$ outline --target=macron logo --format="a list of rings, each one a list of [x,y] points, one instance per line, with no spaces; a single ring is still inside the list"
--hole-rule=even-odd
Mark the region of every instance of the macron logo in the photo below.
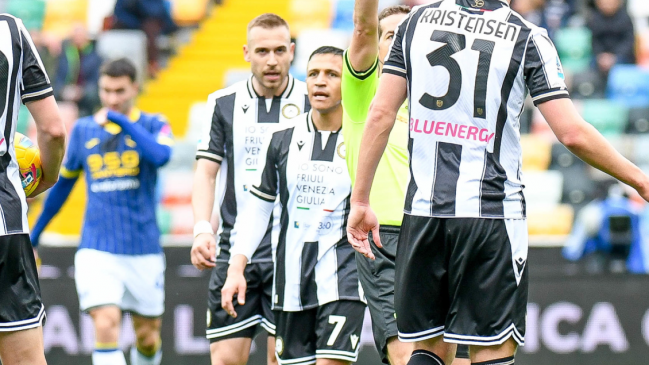
[[[243,107],[242,105],[242,109],[245,115],[246,112],[247,114],[247,112],[249,108],[249,107],[248,105],[244,105]]]
[[[424,134],[434,134],[440,136],[445,136],[460,139],[471,140],[489,143],[495,134],[490,132],[488,129],[480,129],[474,126],[462,125],[437,121],[420,120],[420,119],[411,118],[410,123],[410,129],[411,133]]]

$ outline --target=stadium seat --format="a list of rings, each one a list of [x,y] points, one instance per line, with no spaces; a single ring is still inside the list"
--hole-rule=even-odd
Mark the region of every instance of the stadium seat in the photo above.
[[[548,169],[551,158],[551,144],[544,139],[534,135],[521,135],[521,141],[523,160],[523,171],[544,171]]]
[[[599,72],[590,70],[582,72],[573,75],[570,90],[570,94],[573,99],[600,99],[605,98],[605,82]]]
[[[45,16],[46,4],[44,0],[9,0],[6,4],[6,12],[15,16],[21,19],[28,30],[35,29],[41,30]]]
[[[649,132],[649,107],[642,108],[633,108],[629,110],[628,122],[624,132],[631,134],[640,134]]]
[[[61,38],[66,38],[76,24],[81,23],[85,25],[87,22],[87,18],[88,0],[48,0],[46,3],[46,10],[43,25],[43,31],[49,33],[55,34]]]
[[[582,115],[584,119],[595,127],[604,135],[619,135],[624,131],[628,118],[628,109],[622,104],[618,102],[602,99],[597,100],[584,100],[582,104]]]
[[[555,143],[552,147],[552,157],[550,165],[550,170],[560,171],[564,177],[561,202],[568,203],[580,207],[589,202],[595,194],[596,186],[593,180],[589,177],[587,166],[584,162],[568,151],[566,147],[559,143]]]
[[[209,0],[170,0],[172,17],[177,24],[182,26],[193,25],[197,24],[206,17],[207,13]]]
[[[157,210],[157,221],[160,232],[163,235],[171,233],[172,218],[172,214],[169,210],[159,206]]]
[[[649,134],[637,135],[633,144],[633,156],[632,160],[637,164],[642,165],[649,165]]]
[[[355,0],[338,0],[336,4],[336,9],[334,18],[332,26],[333,28],[345,31],[349,31],[353,30],[353,20],[354,6]]]
[[[570,72],[575,73],[587,70],[590,66],[592,50],[591,41],[591,33],[586,27],[580,27],[576,28],[567,28],[561,29],[556,32],[555,41],[556,47],[562,63],[563,67]]]
[[[644,68],[634,65],[617,65],[611,69],[609,75],[607,93],[608,98],[618,102],[629,107],[638,107],[649,106],[649,68]]]
[[[143,31],[135,30],[110,30],[100,34],[97,40],[97,50],[101,57],[105,59],[114,59],[122,57],[126,57],[135,63],[138,71],[138,78],[141,83],[147,70],[146,36]]]
[[[299,0],[291,0],[289,7],[289,16],[291,27],[291,32],[293,37],[297,38],[303,31],[311,29],[326,29],[330,28],[332,20],[332,5],[330,0],[311,0],[307,1]]]
[[[560,171],[527,171],[523,173],[523,181],[525,185],[524,193],[528,210],[547,209],[553,208],[561,202],[564,177]]]
[[[569,235],[572,228],[572,224],[574,220],[574,210],[570,205],[562,204],[552,208],[544,209],[530,209],[527,214],[528,228],[529,235]]]

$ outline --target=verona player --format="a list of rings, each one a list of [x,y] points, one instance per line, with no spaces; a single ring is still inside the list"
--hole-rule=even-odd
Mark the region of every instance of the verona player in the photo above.
[[[408,96],[410,111],[410,178],[404,208],[405,214],[397,252],[395,305],[400,339],[415,342],[416,350],[409,361],[410,365],[443,364],[452,362],[454,344],[469,344],[472,364],[514,364],[515,349],[524,342],[528,282],[527,263],[527,231],[521,171],[519,117],[528,91],[561,142],[583,160],[634,187],[645,199],[649,198],[649,178],[638,168],[619,154],[595,129],[580,117],[569,99],[559,58],[545,31],[524,20],[509,8],[508,2],[496,0],[443,0],[413,9],[410,16],[399,25],[363,135],[348,227],[351,243],[360,253],[373,257],[367,238],[367,231],[377,232],[378,222],[369,205],[369,191],[398,109]]]
[[[53,94],[51,85],[37,51],[28,32],[20,19],[7,14],[0,14],[0,75],[3,80],[0,90],[3,98],[0,122],[3,131],[0,143],[0,161],[1,165],[0,214],[2,222],[0,226],[0,302],[0,360],[5,365],[29,364],[34,365],[45,365],[42,325],[45,317],[44,306],[41,299],[36,263],[28,234],[27,205],[22,187],[13,144],[20,103],[24,103],[34,118],[36,125],[43,175],[38,187],[30,196],[35,196],[51,187],[56,181],[64,151],[65,131]]]
[[[354,251],[347,241],[345,229],[351,185],[345,162],[345,147],[341,131],[342,121],[341,93],[342,59],[343,50],[333,47],[321,47],[311,55],[307,68],[307,82],[312,111],[296,118],[291,125],[278,126],[262,147],[260,173],[251,188],[251,201],[242,214],[250,219],[237,221],[234,228],[240,232],[237,241],[231,249],[231,263],[222,296],[223,308],[235,317],[250,304],[246,291],[245,268],[264,235],[264,226],[272,213],[275,201],[278,196],[281,204],[281,230],[275,252],[275,271],[273,307],[277,324],[275,354],[280,365],[300,365],[315,364],[344,365],[357,360],[365,308],[359,284]],[[232,298],[238,293],[238,306],[235,311]]]
[[[205,131],[198,145],[192,204],[194,209],[194,244],[191,251],[191,262],[199,269],[213,268],[209,286],[206,336],[210,341],[212,365],[242,365],[247,362],[253,337],[260,326],[268,332],[268,362],[274,364],[275,324],[271,308],[273,271],[271,239],[276,245],[279,221],[266,221],[263,241],[246,270],[248,281],[248,305],[240,310],[237,318],[231,318],[221,307],[221,290],[226,278],[231,245],[235,242],[239,233],[232,229],[252,197],[249,192],[259,167],[260,148],[271,126],[284,123],[310,109],[305,84],[293,78],[289,73],[295,46],[291,41],[288,25],[282,18],[274,14],[263,14],[249,22],[247,43],[244,47],[244,57],[251,65],[252,76],[248,79],[211,94],[208,99],[208,112],[204,125]],[[221,221],[218,247],[210,224],[215,198],[216,177],[219,170],[221,179],[218,184]]]
[[[165,260],[159,240],[160,235],[156,220],[156,204],[155,189],[158,169],[170,159],[173,141],[170,127],[161,116],[141,112],[132,106],[138,90],[135,66],[128,59],[118,59],[104,64],[100,70],[99,93],[103,108],[95,115],[79,119],[72,130],[65,162],[61,170],[59,180],[45,201],[43,211],[32,233],[33,244],[38,244],[39,237],[49,222],[60,210],[81,173],[85,174],[88,198],[80,245],[75,257],[75,278],[81,310],[89,313],[94,322],[96,345],[91,357],[94,365],[126,365],[125,356],[118,347],[122,311],[131,312],[137,345],[131,348],[130,363],[136,365],[159,365],[162,357],[160,333],[162,315],[164,311],[164,282]]]
[[[395,365],[406,365],[412,351],[412,344],[399,341],[394,306],[394,279],[397,245],[403,214],[403,204],[407,187],[409,171],[408,162],[408,108],[406,102],[400,108],[385,151],[379,163],[370,196],[370,204],[377,214],[383,248],[378,248],[370,239],[375,257],[374,262],[360,254],[356,255],[360,279],[366,296],[372,319],[372,326],[375,343],[384,363]],[[411,12],[408,6],[390,6],[378,13],[378,0],[356,0],[354,15],[354,30],[350,46],[345,55],[342,83],[344,112],[343,119],[343,133],[346,143],[346,157],[352,184],[355,179],[361,138],[372,100],[375,96],[383,61],[388,52],[397,26]],[[454,365],[468,364],[468,347],[460,346]]]

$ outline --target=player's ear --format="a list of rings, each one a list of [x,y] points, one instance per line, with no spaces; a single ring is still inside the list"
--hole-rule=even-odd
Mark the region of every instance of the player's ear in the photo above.
[[[290,60],[292,63],[294,59],[295,49],[295,43],[291,42],[290,47],[289,45]]]
[[[250,58],[248,45],[246,44],[244,44],[243,47],[244,59],[246,62],[250,62]]]

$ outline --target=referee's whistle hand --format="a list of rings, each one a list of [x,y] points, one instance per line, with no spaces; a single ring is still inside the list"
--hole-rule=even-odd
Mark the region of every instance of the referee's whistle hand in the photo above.
[[[199,270],[203,270],[215,267],[216,246],[216,242],[212,234],[203,233],[195,237],[190,255],[192,264]]]
[[[237,301],[239,305],[245,305],[245,298],[247,287],[247,283],[243,273],[234,273],[229,270],[226,281],[221,291],[221,303],[222,307],[228,314],[234,318],[236,318],[237,314],[234,308],[234,296],[237,295]]]
[[[368,236],[370,231],[372,231],[373,239],[377,247],[382,247],[379,234],[379,225],[377,217],[369,206],[356,203],[352,203],[352,205],[348,220],[347,231],[348,240],[355,250],[367,258],[374,260],[375,257],[372,251]]]

